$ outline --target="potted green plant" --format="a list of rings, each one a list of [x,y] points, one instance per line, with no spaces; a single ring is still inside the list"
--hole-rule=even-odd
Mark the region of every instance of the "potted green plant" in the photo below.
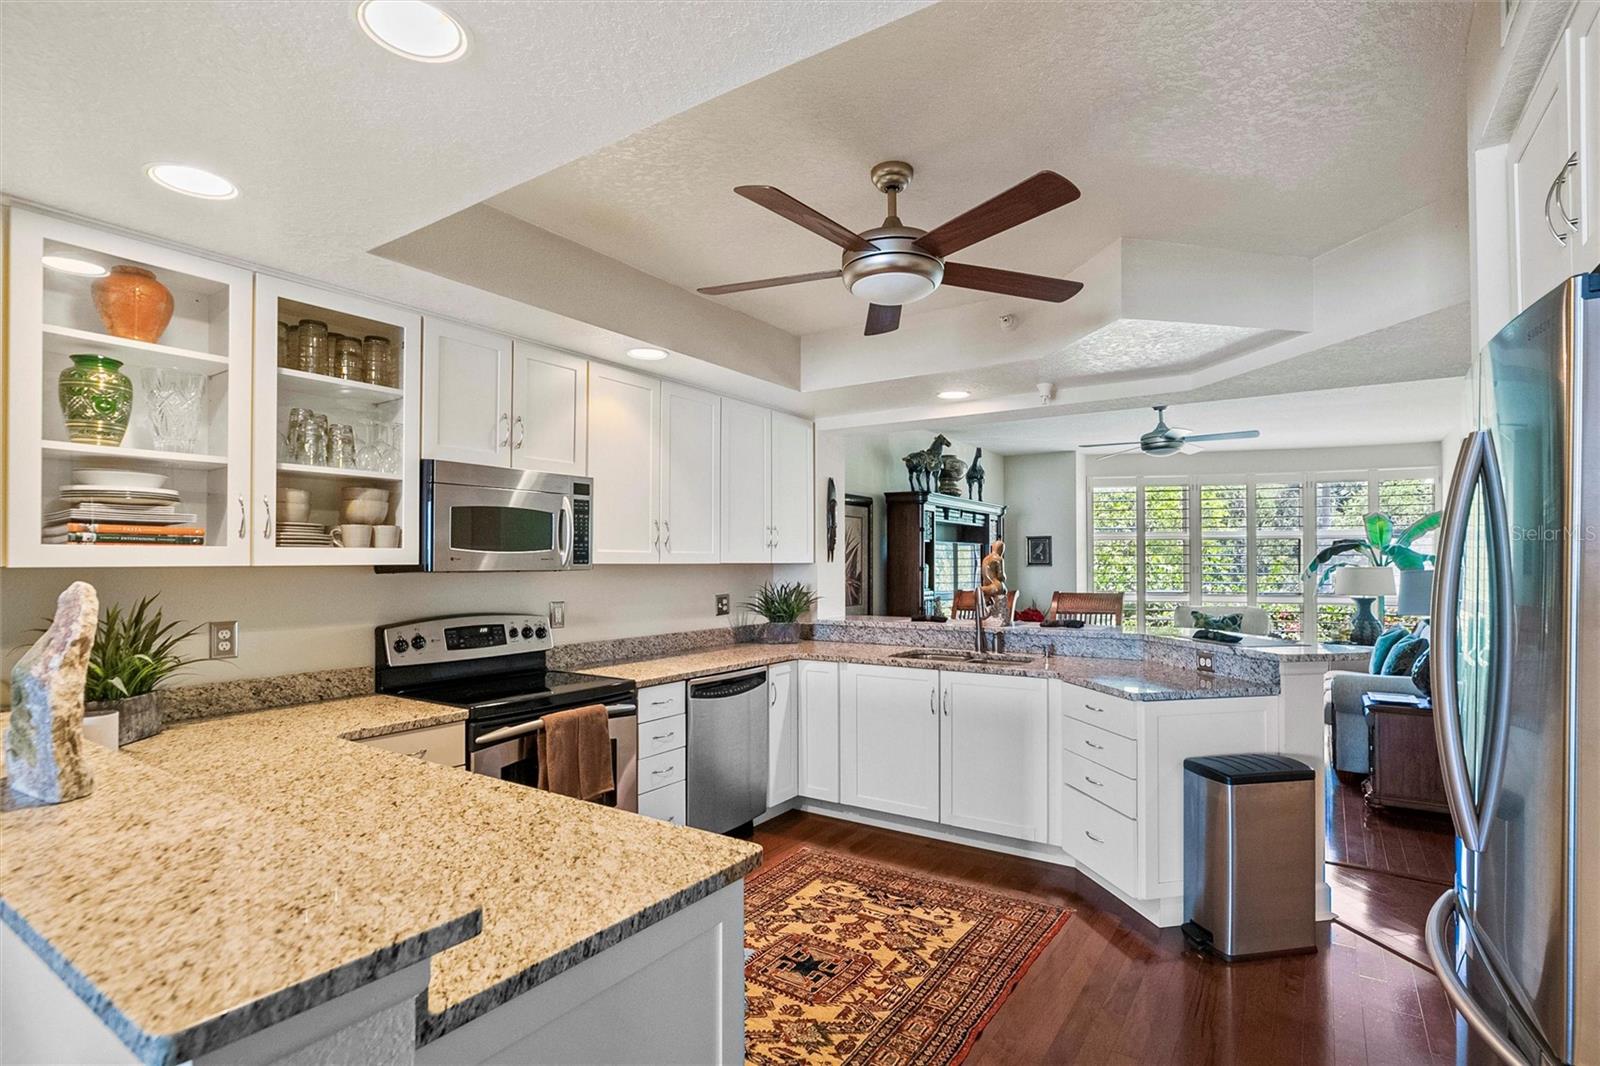
[[[1400,530],[1388,515],[1375,512],[1364,516],[1364,539],[1345,538],[1335,541],[1318,552],[1304,570],[1304,577],[1318,579],[1349,567],[1383,568],[1391,567],[1398,572],[1402,590],[1408,585],[1407,574],[1421,574],[1435,558],[1433,554],[1419,551],[1411,546],[1418,538],[1438,528],[1442,516],[1441,512],[1433,512]],[[1372,644],[1382,623],[1370,613],[1373,598],[1377,598],[1382,616],[1382,597],[1356,595],[1357,615],[1352,624],[1352,637],[1356,643]],[[1352,589],[1370,583],[1350,581]]]
[[[163,681],[196,660],[179,655],[177,646],[200,629],[199,625],[177,632],[182,622],[166,622],[153,594],[140,600],[130,612],[109,604],[99,622],[91,650],[85,688],[85,714],[92,715],[118,712],[119,743],[129,743],[160,731],[161,719],[155,689]]]
[[[762,584],[752,599],[744,603],[743,607],[767,619],[767,623],[760,632],[759,640],[769,643],[796,643],[799,639],[799,619],[814,607],[820,598],[808,586],[799,582],[776,584],[769,581]]]

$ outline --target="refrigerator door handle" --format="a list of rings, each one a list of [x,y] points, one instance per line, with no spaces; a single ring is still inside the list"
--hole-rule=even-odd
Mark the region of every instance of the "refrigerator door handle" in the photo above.
[[[1452,1007],[1466,1022],[1469,1028],[1495,1052],[1509,1066],[1534,1066],[1489,1019],[1474,999],[1456,969],[1453,952],[1449,946],[1447,929],[1458,905],[1456,890],[1452,888],[1444,892],[1430,910],[1425,929],[1426,946],[1432,966]]]
[[[1431,656],[1437,745],[1448,803],[1458,836],[1469,850],[1482,852],[1499,794],[1509,713],[1510,662],[1513,650],[1510,547],[1507,509],[1497,452],[1487,430],[1475,430],[1463,441],[1453,476],[1442,521],[1431,621],[1436,652]],[[1460,723],[1456,669],[1458,607],[1461,594],[1461,573],[1474,487],[1483,485],[1494,568],[1494,640],[1486,758],[1481,803],[1474,803]]]

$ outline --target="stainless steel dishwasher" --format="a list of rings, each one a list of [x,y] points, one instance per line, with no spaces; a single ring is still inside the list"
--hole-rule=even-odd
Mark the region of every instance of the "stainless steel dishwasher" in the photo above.
[[[767,673],[765,667],[696,679],[689,682],[688,717],[687,822],[691,826],[723,834],[750,822],[766,809],[768,752]]]

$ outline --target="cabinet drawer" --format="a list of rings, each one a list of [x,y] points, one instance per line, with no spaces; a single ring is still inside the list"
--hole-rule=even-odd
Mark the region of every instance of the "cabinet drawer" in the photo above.
[[[1130,818],[1137,818],[1137,785],[1135,781],[1068,751],[1063,754],[1063,779],[1066,784],[1092,798],[1099,800]]]
[[[459,722],[363,739],[360,743],[445,766],[465,767],[465,726]]]
[[[670,822],[680,826],[686,824],[686,783],[681,781],[641,794],[638,799],[639,813],[646,816]]]
[[[1124,891],[1136,895],[1138,840],[1138,823],[1072,788],[1065,788],[1063,848],[1082,865]]]
[[[669,684],[653,686],[640,689],[638,693],[639,721],[641,725],[658,719],[682,715],[686,714],[686,690],[683,681]]]
[[[659,719],[639,726],[639,755],[641,759],[685,747],[687,735],[685,714],[669,718]]]
[[[1063,704],[1065,712],[1071,717],[1130,739],[1137,739],[1137,708],[1129,701],[1069,685],[1066,689],[1066,697]]]
[[[686,749],[680,748],[649,757],[640,759],[638,777],[641,794],[685,781],[687,764]]]
[[[1137,744],[1133,740],[1069,717],[1064,722],[1065,751],[1075,754],[1132,779],[1137,779]]]

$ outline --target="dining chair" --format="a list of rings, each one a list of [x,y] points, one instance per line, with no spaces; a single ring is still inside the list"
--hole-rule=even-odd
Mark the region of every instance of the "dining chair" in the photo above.
[[[1121,627],[1123,621],[1124,603],[1124,594],[1119,592],[1073,592],[1055,591],[1052,596],[1046,621],[1070,620],[1081,620],[1090,625],[1104,625]]]

